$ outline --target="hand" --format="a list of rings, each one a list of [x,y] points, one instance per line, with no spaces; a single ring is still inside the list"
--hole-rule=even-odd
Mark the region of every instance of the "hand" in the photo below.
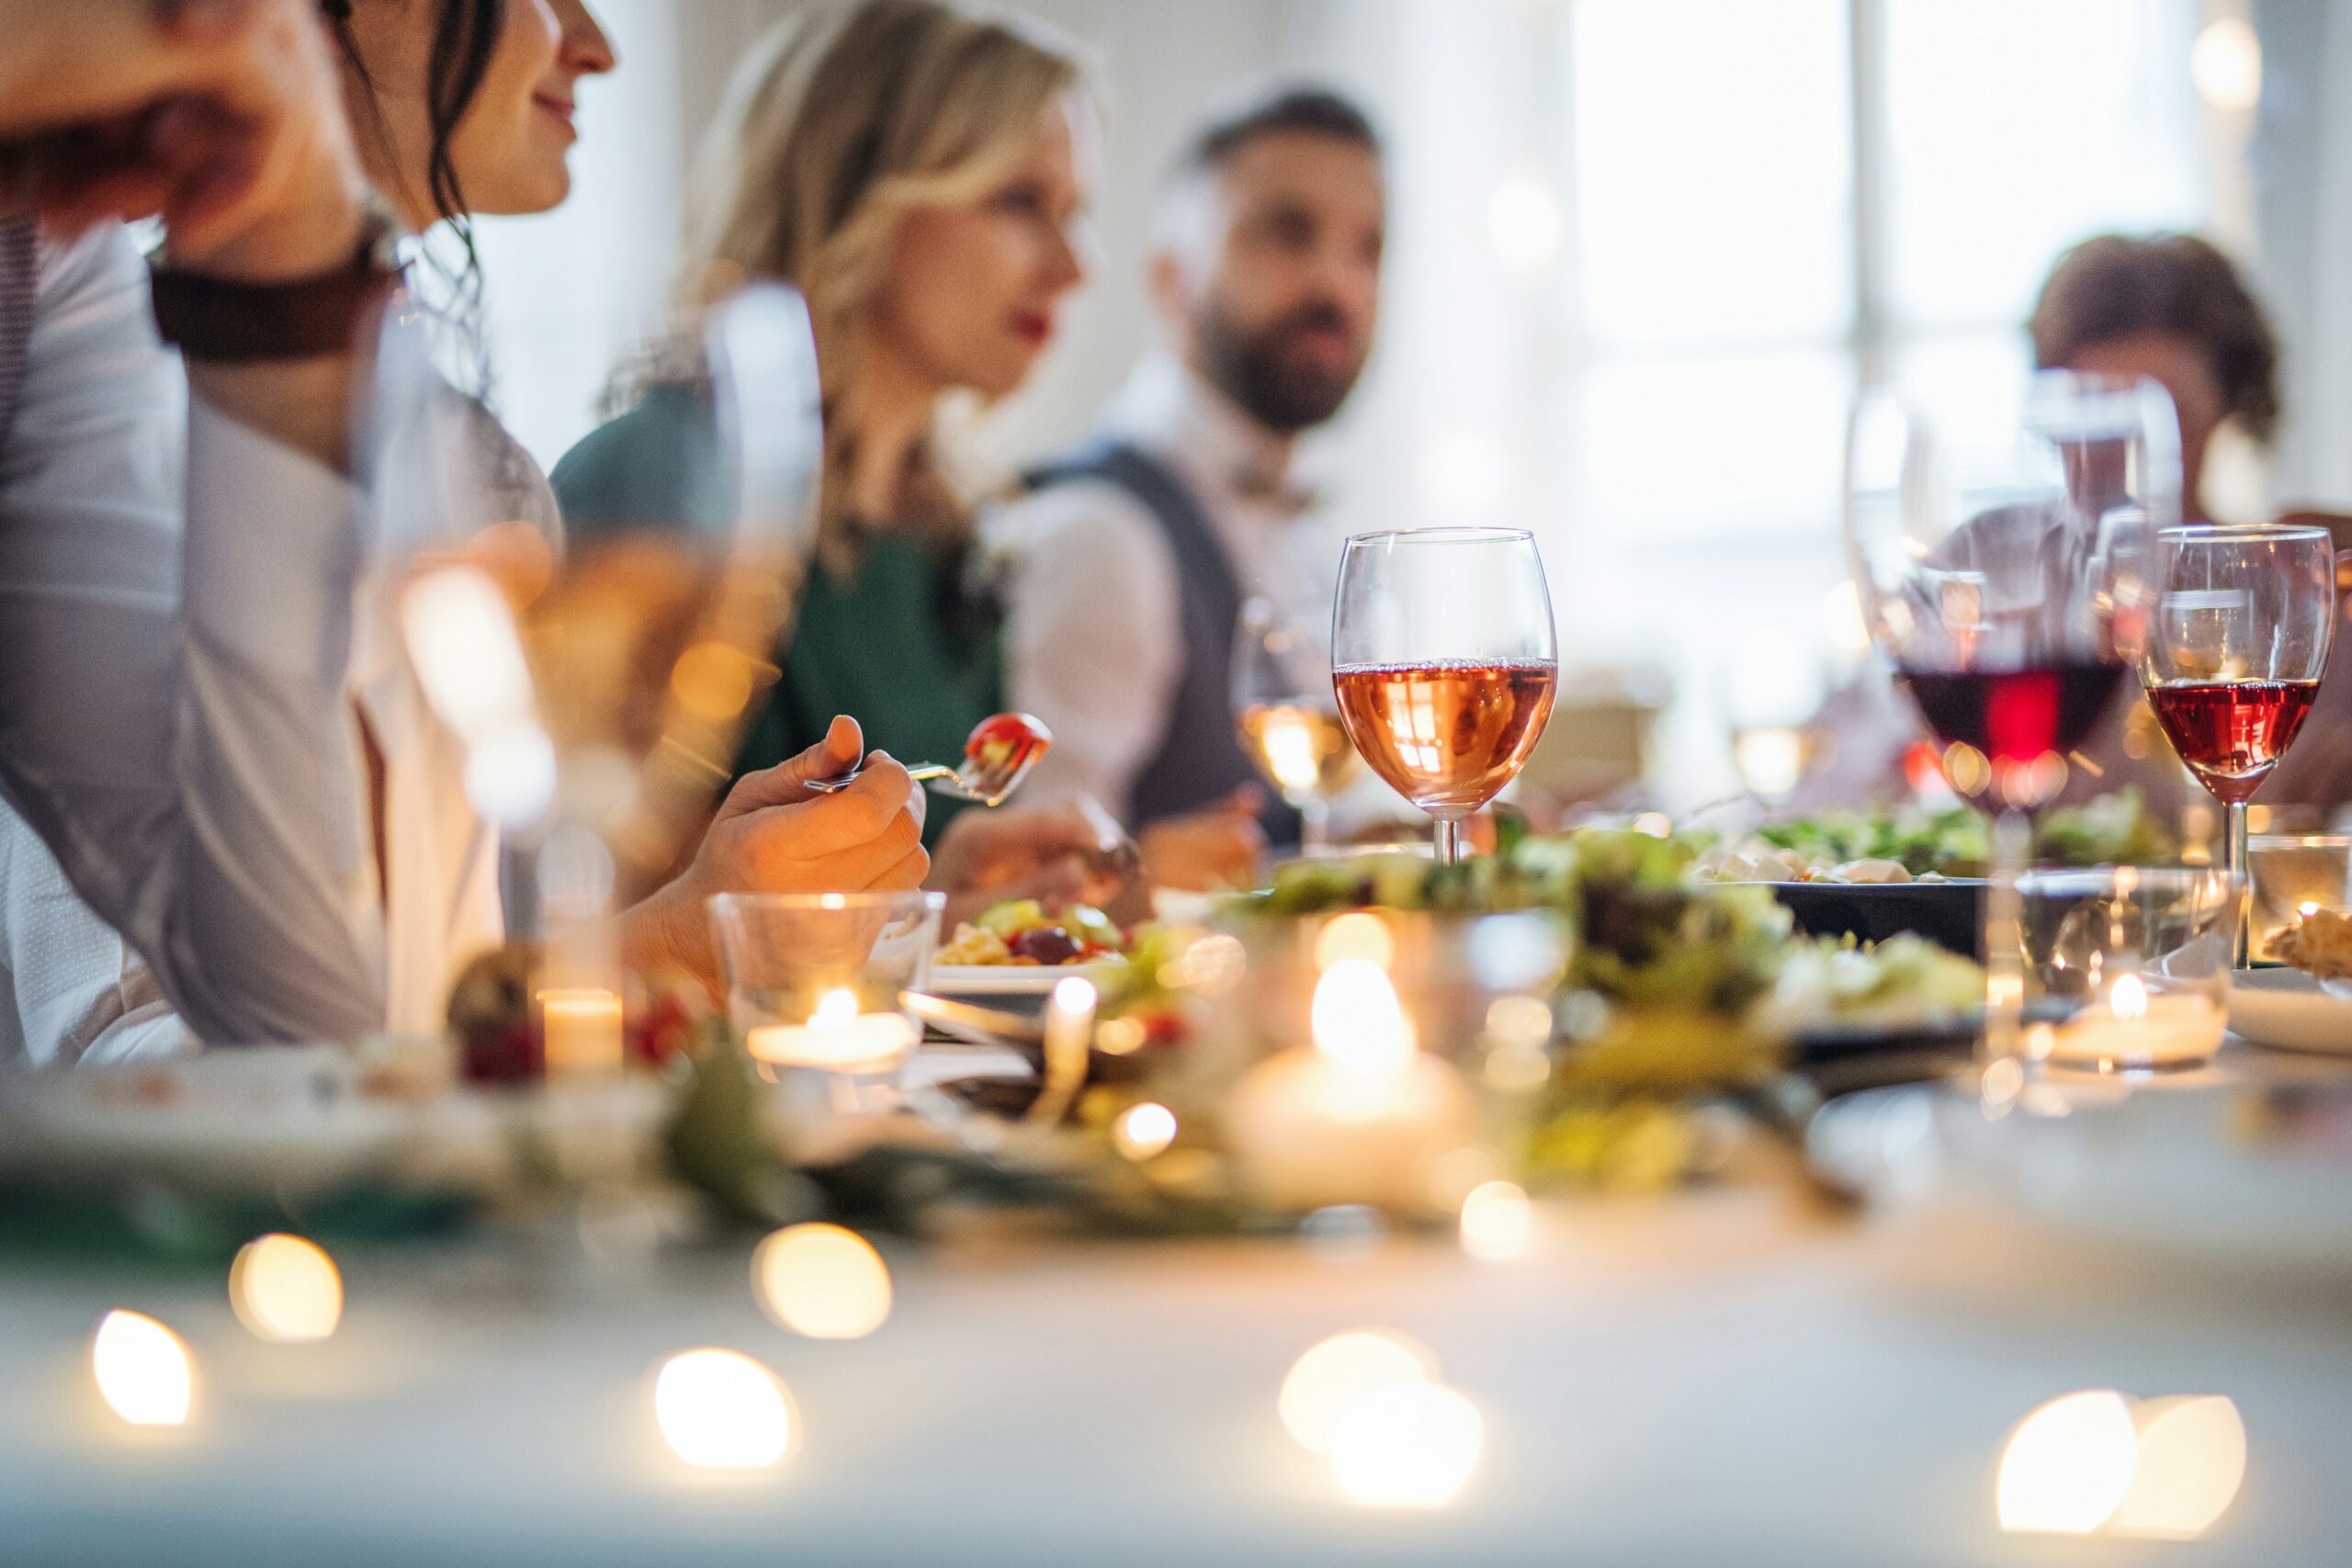
[[[678,878],[629,910],[623,917],[625,948],[635,969],[682,968],[716,986],[718,970],[706,908],[707,898],[719,892],[811,893],[910,890],[921,887],[931,863],[922,845],[914,787],[903,766],[876,751],[851,786],[831,795],[808,792],[806,781],[837,776],[856,764],[863,749],[863,735],[854,720],[837,716],[822,743],[775,767],[743,777],[722,803],[692,863]]]
[[[317,276],[349,263],[359,243],[364,182],[343,111],[336,64],[311,0],[0,0],[0,209],[34,211],[52,229],[72,234],[107,219],[163,218],[174,265],[235,281],[271,282]]]
[[[1162,820],[1145,829],[1140,837],[1144,874],[1152,886],[1191,891],[1217,891],[1255,886],[1261,876],[1267,851],[1266,838],[1256,818],[1263,804],[1263,795],[1255,785],[1245,785],[1224,799],[1196,812]]]
[[[1111,900],[1136,874],[1138,856],[1133,841],[1096,802],[1083,798],[1053,807],[966,811],[944,833],[930,885],[951,895],[950,918],[962,918],[986,903],[1033,898],[1053,911],[1077,902],[1100,906]]]

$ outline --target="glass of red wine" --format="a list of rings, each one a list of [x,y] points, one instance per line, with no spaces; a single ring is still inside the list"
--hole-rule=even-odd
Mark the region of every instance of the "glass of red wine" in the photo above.
[[[2320,526],[2176,526],[2159,534],[2154,557],[2155,609],[2139,665],[2156,719],[2183,761],[2228,810],[2223,867],[2245,883],[2247,873],[2247,803],[2291,744],[2312,706],[2330,650],[2335,603],[2335,554],[2331,534]],[[2237,968],[2248,964],[2248,923],[2242,907],[2232,948]]]
[[[2024,980],[2016,881],[2030,858],[2031,814],[2064,788],[2076,753],[2106,716],[2147,636],[2155,537],[2180,516],[2177,419],[2157,383],[2052,371],[2032,377],[2015,415],[1962,409],[1935,415],[1886,393],[1865,397],[1855,410],[1848,449],[1846,532],[1849,565],[1873,638],[1940,745],[1946,778],[1994,817],[1985,907],[1986,1052],[1992,1058],[2017,1055]]]
[[[1333,682],[1342,724],[1355,749],[1382,778],[1435,820],[1438,859],[1450,863],[1461,859],[1460,823],[1489,803],[1520,772],[1542,735],[1558,684],[1555,626],[1536,541],[1527,531],[1499,528],[1443,528],[1358,535],[1347,541],[1337,590],[1332,642]]]

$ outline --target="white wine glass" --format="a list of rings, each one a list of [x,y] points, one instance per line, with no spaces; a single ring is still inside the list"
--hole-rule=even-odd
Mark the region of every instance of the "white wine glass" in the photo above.
[[[1450,864],[1462,859],[1460,823],[1487,805],[1520,772],[1540,738],[1555,701],[1558,674],[1555,626],[1540,555],[1530,532],[1487,527],[1371,533],[1349,538],[1340,574],[1332,634],[1333,684],[1346,733],[1372,769],[1435,822],[1438,859]]]
[[[1362,762],[1343,727],[1332,682],[1324,626],[1308,626],[1268,599],[1251,599],[1238,622],[1230,665],[1232,707],[1238,744],[1266,782],[1301,816],[1301,852],[1313,855],[1328,849],[1330,802],[1359,777]]]

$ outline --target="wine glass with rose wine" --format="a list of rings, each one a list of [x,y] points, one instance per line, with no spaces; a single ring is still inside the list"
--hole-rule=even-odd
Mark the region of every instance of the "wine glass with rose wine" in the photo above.
[[[2154,534],[2179,516],[2178,430],[2170,400],[2155,383],[2052,371],[2031,378],[2017,415],[1965,408],[1939,418],[1885,393],[1858,403],[1849,432],[1845,534],[1850,569],[1873,639],[1939,743],[1946,778],[1994,817],[1985,913],[1986,1049],[1993,1057],[2017,1055],[2023,978],[2016,880],[2030,856],[2031,815],[2064,787],[2073,756],[2107,716],[2146,633]]]
[[[2291,744],[2309,713],[2330,652],[2335,604],[2335,555],[2332,535],[2321,526],[2176,526],[2159,534],[2154,558],[2155,611],[2140,667],[2150,704],[2167,739],[2192,773],[2227,808],[2223,867],[2244,880],[2246,875],[2247,803]],[[2234,964],[2248,964],[2248,919],[2242,905],[2233,939]]]
[[[1301,817],[1301,852],[1314,855],[1329,846],[1329,803],[1358,777],[1362,762],[1342,724],[1332,682],[1323,626],[1306,626],[1266,598],[1250,600],[1238,621],[1231,660],[1231,701],[1238,743],[1261,774]]]
[[[622,519],[559,541],[527,516],[533,495],[478,406],[456,396],[434,370],[434,325],[423,311],[394,310],[381,333],[367,423],[379,509],[379,574],[422,691],[458,752],[471,805],[529,860],[537,909],[509,917],[510,935],[536,919],[545,942],[537,995],[546,1007],[548,1066],[618,1065],[624,969],[619,908],[667,880],[731,773],[738,738],[767,683],[811,540],[822,444],[820,383],[808,316],[798,294],[780,286],[756,283],[713,308],[673,371],[681,392],[706,404],[716,439],[686,444],[687,497],[666,514]]]
[[[1460,823],[1489,803],[1519,773],[1543,733],[1557,686],[1556,631],[1541,558],[1531,533],[1507,528],[1442,528],[1355,535],[1348,542],[1339,579],[1332,638],[1333,683],[1347,736],[1374,772],[1435,821],[1438,859],[1450,863],[1461,859]]]

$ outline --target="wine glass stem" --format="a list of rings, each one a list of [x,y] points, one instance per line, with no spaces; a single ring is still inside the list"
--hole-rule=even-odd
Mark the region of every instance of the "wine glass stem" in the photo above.
[[[1301,819],[1301,851],[1312,856],[1328,849],[1329,842],[1329,804],[1317,797],[1311,796],[1298,804]]]
[[[2223,869],[2237,879],[2233,942],[2233,968],[2245,969],[2250,966],[2250,886],[2247,877],[2248,843],[2248,807],[2244,801],[2232,801],[2226,806],[2226,833],[2223,849]]]
[[[2021,1019],[2024,996],[2022,909],[2018,880],[2029,866],[2031,839],[2030,819],[2023,811],[2005,807],[1992,820],[1984,933],[1985,987],[1984,1049],[1985,1062],[2018,1059],[2021,1055]]]
[[[1463,857],[1461,824],[1453,818],[1436,818],[1435,846],[1437,862],[1442,864],[1452,864],[1459,863]]]

